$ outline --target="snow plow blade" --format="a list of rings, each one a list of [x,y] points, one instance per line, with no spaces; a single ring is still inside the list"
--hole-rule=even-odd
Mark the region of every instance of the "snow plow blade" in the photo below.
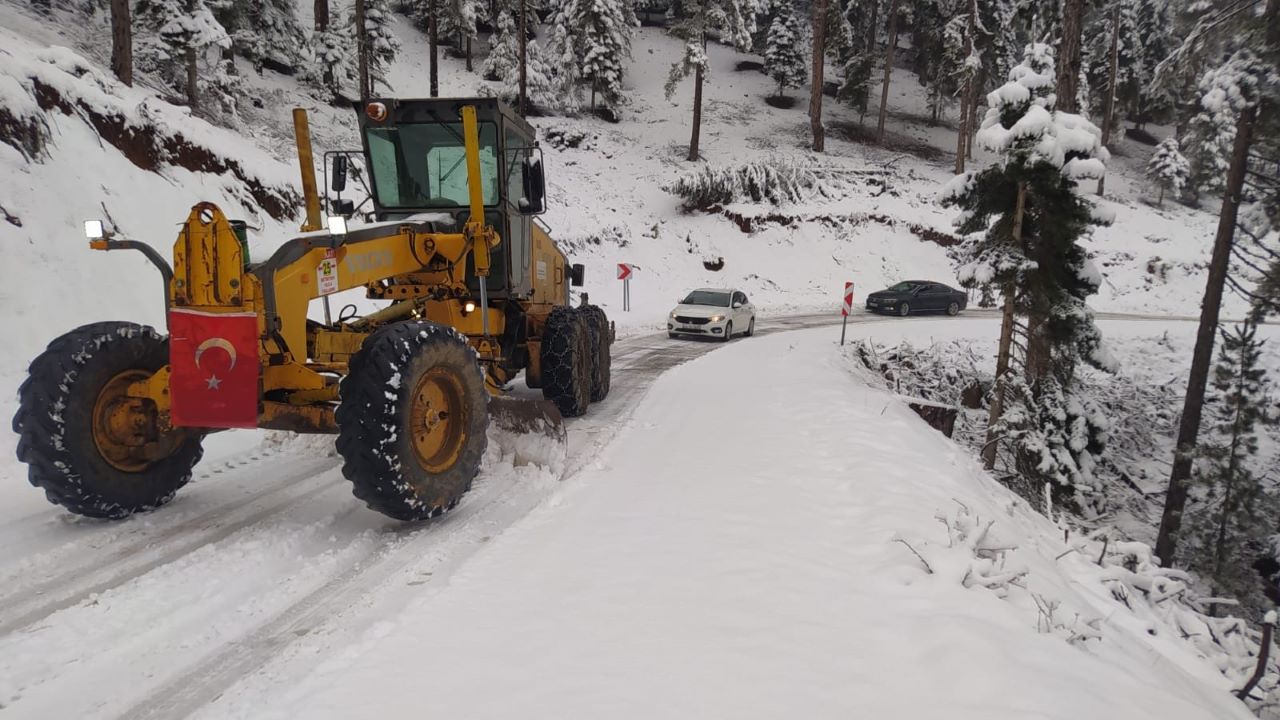
[[[567,434],[562,416],[553,402],[546,400],[541,400],[494,396],[489,399],[488,406],[491,425],[504,432],[516,435],[540,434],[562,445],[567,444]]]

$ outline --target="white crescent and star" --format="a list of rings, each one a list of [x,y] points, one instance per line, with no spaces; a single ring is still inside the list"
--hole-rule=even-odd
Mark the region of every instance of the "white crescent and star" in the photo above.
[[[207,350],[215,348],[224,350],[228,355],[230,362],[228,372],[234,368],[237,358],[237,353],[235,348],[226,338],[214,337],[205,340],[198,346],[194,355],[194,361],[196,368],[200,368],[201,357]],[[214,390],[218,389],[222,380],[212,373],[206,381],[207,389]]]

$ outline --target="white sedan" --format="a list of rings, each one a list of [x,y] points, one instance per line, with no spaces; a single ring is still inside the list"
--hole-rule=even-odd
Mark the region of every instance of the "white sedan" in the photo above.
[[[692,291],[669,313],[668,324],[669,337],[688,336],[709,336],[726,342],[738,334],[753,336],[755,327],[755,310],[744,292],[738,290],[705,288]]]

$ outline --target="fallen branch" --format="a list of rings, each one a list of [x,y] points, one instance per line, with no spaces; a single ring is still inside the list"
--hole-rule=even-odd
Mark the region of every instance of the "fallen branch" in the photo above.
[[[928,574],[934,574],[932,567],[930,565],[920,553],[905,540],[898,537],[895,541],[901,543],[917,557],[924,567]]]

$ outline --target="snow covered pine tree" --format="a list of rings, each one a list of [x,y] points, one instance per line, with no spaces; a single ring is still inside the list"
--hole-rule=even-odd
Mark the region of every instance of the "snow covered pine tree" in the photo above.
[[[369,73],[368,86],[375,95],[379,83],[390,91],[391,87],[387,79],[387,73],[400,47],[400,43],[392,28],[394,19],[391,13],[388,0],[365,0],[365,30],[369,56]]]
[[[989,108],[975,140],[999,157],[982,171],[957,175],[942,190],[942,202],[963,209],[957,223],[966,240],[952,253],[960,281],[967,287],[998,288],[1005,296],[1007,319],[1002,330],[1000,379],[993,404],[991,439],[1003,435],[1012,440],[1018,472],[1025,478],[1051,484],[1059,501],[1075,504],[1097,490],[1091,470],[1106,441],[1107,422],[1094,402],[1072,393],[1072,377],[1078,360],[1106,369],[1113,367],[1085,300],[1097,291],[1102,278],[1078,243],[1090,225],[1100,222],[1092,204],[1075,192],[1077,180],[1101,176],[1108,153],[1101,145],[1099,128],[1078,115],[1055,110],[1053,51],[1045,44],[1027,45],[1023,62],[1009,72],[1009,81],[987,97]],[[1013,314],[1027,317],[1028,349],[1024,377],[1007,370]],[[1039,358],[1033,353],[1038,339],[1045,350]]]
[[[778,97],[783,97],[787,88],[795,88],[805,83],[807,76],[807,58],[802,45],[803,32],[801,23],[789,0],[782,0],[774,4],[775,12],[768,32],[764,57],[764,72],[778,84]]]
[[[1265,371],[1259,364],[1263,343],[1256,335],[1256,324],[1247,321],[1229,331],[1220,330],[1221,344],[1207,405],[1213,425],[1197,450],[1200,462],[1196,465],[1189,521],[1190,541],[1182,546],[1186,555],[1185,563],[1211,585],[1211,595],[1234,597],[1259,615],[1268,607],[1250,563],[1253,548],[1263,545],[1276,529],[1276,518],[1280,511],[1280,500],[1256,471],[1259,447],[1257,431],[1260,424],[1276,422],[1275,416],[1268,417],[1267,407],[1272,401]]]
[[[497,31],[490,38],[490,52],[482,70],[484,79],[498,82],[498,87],[482,86],[481,93],[498,96],[512,103],[519,97],[520,69],[518,59],[518,35],[512,15],[505,9],[498,14]],[[542,50],[536,40],[529,40],[526,45],[526,90],[531,112],[546,112],[569,111],[576,109],[576,96],[564,83],[564,77],[543,56]]]
[[[138,64],[143,70],[157,72],[172,89],[183,91],[190,108],[200,111],[201,70],[203,66],[207,84],[210,74],[208,65],[220,62],[216,54],[211,63],[207,56],[209,49],[230,47],[231,40],[227,32],[214,16],[205,0],[139,0],[136,9],[136,18],[142,33],[137,54]]]
[[[708,69],[706,45],[709,32],[717,32],[721,41],[743,51],[750,47],[755,22],[754,3],[747,0],[689,0],[680,5],[684,15],[669,31],[685,42],[682,57],[672,66],[665,88],[666,98],[671,98],[680,82],[692,74],[695,78],[692,132],[687,160],[696,161],[700,158],[699,145],[702,115],[702,92],[704,79]]]
[[[1190,174],[1189,163],[1180,151],[1180,144],[1176,137],[1170,137],[1160,143],[1150,160],[1147,169],[1147,176],[1155,182],[1159,188],[1158,205],[1162,206],[1165,193],[1176,195],[1181,192]]]
[[[618,108],[625,103],[622,81],[624,70],[624,60],[630,56],[631,43],[630,39],[631,27],[623,6],[631,0],[567,0],[573,10],[567,19],[575,29],[579,76],[591,87],[591,108],[596,108],[597,97],[616,115]]]

